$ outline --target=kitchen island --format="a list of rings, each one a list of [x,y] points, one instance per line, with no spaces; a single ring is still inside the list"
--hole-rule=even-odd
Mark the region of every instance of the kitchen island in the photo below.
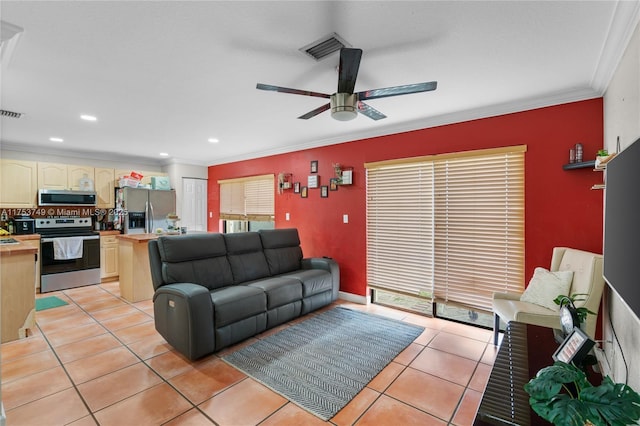
[[[36,255],[38,248],[25,242],[15,239],[1,238],[9,244],[0,244],[0,298],[1,320],[1,342],[4,343],[26,337],[29,329],[35,327],[35,288],[34,284],[36,277]]]
[[[144,233],[146,234],[122,234],[117,236],[119,244],[119,282],[121,297],[130,302],[137,302],[153,298],[154,290],[151,278],[148,251],[148,241],[158,238],[159,234]]]

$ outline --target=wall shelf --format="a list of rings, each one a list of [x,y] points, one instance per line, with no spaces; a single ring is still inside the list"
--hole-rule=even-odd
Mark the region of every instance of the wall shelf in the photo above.
[[[588,161],[573,163],[565,164],[562,166],[564,170],[569,170],[585,168],[592,168],[592,170],[595,166],[595,160],[592,160]]]

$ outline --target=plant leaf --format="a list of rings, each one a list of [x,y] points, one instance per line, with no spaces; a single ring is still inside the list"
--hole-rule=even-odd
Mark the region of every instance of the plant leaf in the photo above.
[[[580,370],[574,366],[561,362],[555,362],[554,365],[546,367],[537,372],[536,377],[530,380],[524,387],[525,391],[533,398],[539,400],[546,400],[550,399],[559,393],[563,387],[563,384],[575,382],[580,389],[591,386],[587,380],[585,374]]]
[[[620,383],[616,384],[609,377],[605,377],[601,385],[596,387],[585,389],[580,393],[579,397],[584,403],[589,412],[589,417],[593,419],[600,418],[605,422],[614,426],[621,426],[631,424],[635,424],[640,418],[640,396],[630,387]]]
[[[588,418],[584,415],[589,411],[585,409],[583,402],[577,399],[573,399],[565,395],[561,395],[557,398],[554,398],[553,407],[549,412],[549,417],[545,418],[557,426],[584,426]]]

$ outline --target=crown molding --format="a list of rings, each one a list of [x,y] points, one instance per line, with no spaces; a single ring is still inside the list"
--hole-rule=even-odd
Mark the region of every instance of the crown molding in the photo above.
[[[601,97],[601,94],[590,88],[578,88],[520,100],[512,102],[484,106],[480,107],[407,122],[393,126],[379,127],[375,129],[349,133],[338,137],[309,141],[279,149],[259,151],[247,154],[222,158],[208,165],[212,166],[288,153],[359,140],[407,132],[445,125],[492,117],[580,101]]]
[[[618,1],[612,18],[607,36],[600,53],[599,61],[591,81],[591,85],[601,96],[605,92],[623,56],[636,28],[640,22],[640,1],[637,0],[633,1]]]
[[[181,158],[157,159],[146,157],[137,157],[114,152],[102,151],[61,150],[60,148],[44,148],[40,146],[2,142],[0,149],[40,154],[61,155],[97,160],[106,161],[148,164],[154,166],[165,166],[171,164],[185,164],[206,167],[306,150],[364,139],[390,135],[479,119],[503,115],[600,97],[600,93],[590,88],[580,88],[557,92],[511,102],[483,106],[475,108],[412,121],[399,124],[379,127],[372,129],[348,133],[334,137],[307,141],[281,148],[258,151],[222,158],[212,162],[195,162]]]

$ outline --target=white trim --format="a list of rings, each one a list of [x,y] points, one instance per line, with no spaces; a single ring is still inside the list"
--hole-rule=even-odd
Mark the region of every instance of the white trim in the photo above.
[[[614,74],[622,58],[637,25],[640,20],[640,2],[636,1],[619,1],[616,6],[612,19],[610,23],[609,31],[600,53],[599,61],[591,81],[591,87],[599,93],[603,95],[609,85]]]
[[[350,293],[340,291],[339,294],[339,299],[346,300],[346,301],[360,304],[367,305],[369,300],[367,296],[358,295]]]

